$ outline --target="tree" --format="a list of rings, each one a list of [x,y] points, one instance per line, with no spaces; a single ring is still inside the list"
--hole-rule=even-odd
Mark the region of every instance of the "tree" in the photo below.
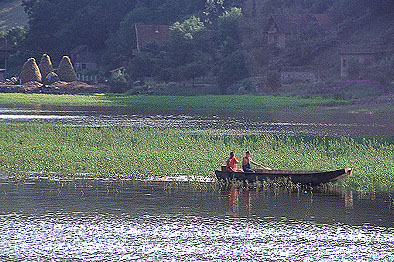
[[[218,17],[222,15],[224,11],[225,7],[224,6],[224,0],[206,0],[205,10],[203,14],[204,14],[205,18],[204,22],[210,27],[215,29],[217,26]]]
[[[157,63],[155,58],[153,54],[146,52],[142,52],[138,54],[137,54],[134,59],[132,59],[127,67],[127,71],[131,78],[135,80],[141,77],[152,77],[158,71],[157,67]]]
[[[179,77],[182,79],[187,80],[192,79],[192,85],[194,89],[195,83],[195,78],[203,76],[206,72],[207,70],[207,66],[204,64],[198,61],[188,64],[187,64],[179,68],[178,69]]]
[[[304,66],[310,64],[312,60],[326,49],[333,46],[335,42],[336,37],[335,32],[331,31],[330,32],[322,29],[321,26],[316,23],[311,23],[306,26],[302,28],[301,32],[292,36],[288,38],[286,44],[286,48],[283,53],[282,56],[284,63],[290,66]]]
[[[394,55],[390,56],[392,57],[388,57],[381,60],[373,64],[367,68],[367,75],[369,79],[374,80],[378,82],[385,87],[390,89],[393,90],[394,74]]]
[[[110,35],[110,37],[106,41],[107,50],[104,59],[106,63],[117,62],[121,62],[121,60],[127,60],[131,59],[133,55],[133,51],[136,47],[136,41],[135,24],[143,23],[147,23],[149,24],[154,15],[151,10],[143,6],[138,6],[126,14],[118,29]]]
[[[111,76],[110,81],[112,89],[111,91],[115,93],[117,93],[125,91],[128,87],[128,76],[119,70],[111,74]]]
[[[241,51],[236,51],[230,55],[225,58],[219,68],[217,78],[218,84],[223,94],[226,93],[226,89],[236,82],[245,78],[249,77],[249,72],[244,55]]]
[[[230,9],[225,11],[218,19],[218,32],[220,36],[221,39],[225,39],[228,37],[234,38],[235,40],[240,41],[240,23],[242,15],[242,9],[240,8],[234,7]]]
[[[35,5],[39,0],[22,0],[22,6],[23,6],[26,13],[30,16],[32,14],[33,8]]]
[[[6,35],[6,38],[9,42],[11,44],[15,47],[19,47],[22,46],[23,42],[25,41],[27,32],[27,28],[22,26],[18,26],[10,29]]]
[[[205,31],[205,26],[198,17],[193,16],[181,23],[177,22],[170,27],[168,43],[167,44],[169,55],[175,66],[180,66],[191,63],[195,60],[195,55],[196,51],[199,46],[204,45],[200,41]]]
[[[59,56],[63,55],[77,46],[82,44],[87,45],[94,51],[98,51],[105,48],[105,42],[109,36],[119,25],[127,11],[134,8],[136,1],[118,0],[119,1],[105,0],[69,0],[65,1],[61,0],[25,0],[23,3],[26,11],[29,15],[29,31],[27,35],[26,44],[25,48],[27,49],[53,53]]]
[[[222,55],[226,56],[230,54],[235,51],[240,49],[241,39],[240,27],[240,23],[242,15],[242,10],[235,7],[225,11],[218,19],[218,32],[220,44],[220,47]]]
[[[266,84],[269,89],[271,89],[271,91],[275,91],[277,89],[281,86],[280,78],[280,74],[278,71],[274,70],[268,70],[266,76]]]

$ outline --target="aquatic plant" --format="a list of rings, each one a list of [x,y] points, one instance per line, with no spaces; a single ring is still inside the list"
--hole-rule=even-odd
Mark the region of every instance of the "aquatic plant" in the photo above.
[[[350,101],[338,99],[317,97],[306,98],[300,97],[272,96],[236,95],[228,95],[220,96],[216,95],[196,96],[170,96],[166,95],[158,96],[136,95],[110,94],[78,95],[68,95],[32,94],[12,94],[0,93],[0,104],[29,105],[45,105],[90,106],[121,106],[137,110],[164,111],[255,111],[278,110],[288,110],[315,109],[320,106],[329,105],[347,104]]]
[[[45,124],[12,124],[0,123],[0,165],[7,170],[47,172],[54,172],[64,174],[94,174],[91,176],[114,178],[128,178],[132,179],[154,175],[182,174],[193,175],[213,176],[215,170],[225,163],[228,152],[235,151],[237,158],[241,158],[245,150],[250,150],[254,160],[275,169],[305,170],[329,170],[347,167],[355,167],[354,174],[339,184],[343,187],[367,191],[394,190],[394,139],[390,137],[382,138],[330,138],[306,136],[274,135],[231,136],[206,132],[191,132],[187,130],[162,130],[146,128],[120,127],[79,127]]]

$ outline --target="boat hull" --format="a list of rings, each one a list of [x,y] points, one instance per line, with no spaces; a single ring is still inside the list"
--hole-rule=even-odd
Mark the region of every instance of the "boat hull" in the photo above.
[[[345,168],[341,169],[332,171],[299,171],[277,170],[259,170],[255,173],[237,172],[232,172],[216,170],[215,173],[219,181],[220,180],[225,180],[227,181],[236,180],[244,182],[253,183],[257,181],[272,180],[284,178],[288,178],[294,183],[316,186],[317,185],[328,183],[334,183],[341,180],[352,174],[353,168]]]

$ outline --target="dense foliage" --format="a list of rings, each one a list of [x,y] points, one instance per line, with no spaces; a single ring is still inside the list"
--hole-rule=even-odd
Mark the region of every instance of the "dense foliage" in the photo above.
[[[387,18],[384,24],[392,20],[393,8],[394,4],[392,0],[369,1],[365,0],[331,0],[327,1],[309,0],[298,1],[286,0],[153,0],[146,1],[133,0],[23,0],[23,5],[29,16],[29,28],[16,28],[0,34],[0,38],[9,38],[18,51],[10,60],[11,66],[20,64],[28,57],[49,53],[55,63],[65,54],[79,45],[86,45],[100,56],[101,74],[108,74],[109,70],[128,63],[128,71],[127,75],[117,77],[131,83],[142,77],[153,77],[162,81],[193,80],[201,76],[209,76],[217,78],[217,83],[224,92],[236,82],[252,75],[263,75],[267,77],[266,86],[272,89],[276,88],[278,81],[272,77],[285,67],[294,66],[302,67],[311,66],[323,71],[328,68],[336,68],[337,58],[331,55],[330,50],[338,50],[343,42],[354,30],[378,18]],[[313,23],[304,28],[300,34],[289,39],[286,49],[280,52],[273,46],[268,43],[264,33],[267,19],[271,13],[327,13],[335,18],[335,25],[331,33],[321,32]],[[137,54],[133,53],[136,44],[134,24],[162,24],[171,25],[168,45],[160,46],[153,44],[145,46],[143,52]],[[394,45],[393,29],[387,29],[384,36],[376,40],[380,50]],[[374,66],[382,71],[386,72],[389,59]],[[248,5],[253,7],[253,16],[249,16],[241,10]],[[373,79],[386,79],[382,82],[389,83],[394,80],[380,74]],[[330,58],[324,64],[319,60],[322,54]],[[130,86],[122,80],[120,85],[126,89]]]

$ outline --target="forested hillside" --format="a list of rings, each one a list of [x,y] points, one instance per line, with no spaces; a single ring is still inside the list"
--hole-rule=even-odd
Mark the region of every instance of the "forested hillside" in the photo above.
[[[56,63],[60,57],[79,45],[86,45],[100,57],[100,68],[96,73],[108,75],[109,70],[127,64],[126,74],[116,76],[115,82],[123,83],[123,88],[128,88],[129,84],[144,77],[150,77],[162,82],[190,80],[203,76],[215,77],[222,92],[226,92],[235,82],[255,76],[264,77],[267,88],[275,89],[278,85],[278,72],[288,67],[318,68],[322,76],[331,78],[338,75],[338,50],[343,48],[385,50],[386,52],[374,66],[380,70],[387,71],[385,76],[378,76],[387,80],[392,72],[394,37],[394,30],[392,25],[394,21],[393,0],[370,1],[366,0],[330,0],[326,1],[310,0],[295,1],[289,0],[149,0],[23,0],[23,6],[29,17],[29,26],[8,32],[3,32],[2,38],[13,37],[13,43],[18,51],[10,59],[10,66],[16,68],[27,58],[32,56],[39,57],[43,53],[49,53]],[[279,50],[268,41],[266,36],[267,24],[270,14],[307,14],[323,13],[331,16],[334,24],[330,31],[321,31],[313,24],[303,27],[301,31],[287,40],[286,49]],[[142,52],[136,53],[132,51],[136,48],[135,24],[154,24],[171,25],[166,46],[151,43],[143,47]]]
[[[26,13],[25,13],[21,4],[22,4],[22,0],[1,0],[0,3],[0,29],[2,30],[6,30],[16,26],[23,26],[27,25],[28,21],[28,17]]]

